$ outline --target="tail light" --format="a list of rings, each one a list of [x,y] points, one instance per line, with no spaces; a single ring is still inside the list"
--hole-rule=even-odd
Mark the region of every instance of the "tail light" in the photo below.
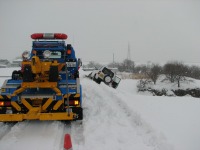
[[[69,55],[71,54],[71,50],[69,49],[65,52]]]
[[[0,106],[4,106],[4,102],[0,102]]]
[[[11,102],[9,101],[0,101],[0,106],[11,106]]]
[[[79,101],[77,100],[70,100],[69,103],[70,106],[75,106],[79,105]]]

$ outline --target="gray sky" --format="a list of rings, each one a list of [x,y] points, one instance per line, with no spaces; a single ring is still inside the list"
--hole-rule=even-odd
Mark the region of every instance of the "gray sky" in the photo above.
[[[128,42],[130,46],[131,59],[134,61],[146,61],[159,62],[175,60],[186,62],[200,62],[200,0],[129,0],[131,1],[123,0],[52,0],[0,0],[0,59],[6,58],[10,60],[20,55],[25,50],[31,50],[31,41],[30,34],[37,32],[61,32],[66,33],[69,37],[67,41],[73,45],[76,51],[77,56],[82,58],[85,61],[112,62],[114,52],[115,61],[120,62],[127,58],[128,50]]]

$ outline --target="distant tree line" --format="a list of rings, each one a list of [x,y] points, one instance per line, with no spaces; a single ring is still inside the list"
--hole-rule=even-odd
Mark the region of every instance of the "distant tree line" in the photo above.
[[[113,68],[111,67],[115,68],[119,68],[117,69],[121,72],[132,72],[133,73],[135,68],[135,64],[134,61],[127,59],[126,58],[123,62],[119,63],[112,63],[108,64],[108,67]]]
[[[103,65],[94,61],[90,61],[88,64],[84,65],[83,64],[83,68],[93,68],[97,69]]]
[[[163,74],[164,76],[165,74],[166,79],[170,81],[172,83],[177,83],[178,87],[180,87],[180,82],[186,80],[186,77],[190,77],[196,79],[200,79],[200,67],[198,66],[193,66],[185,65],[184,63],[176,61],[172,61],[174,62],[169,62],[161,66],[158,64],[153,64],[146,66],[136,66],[135,70],[133,71],[139,73],[141,70],[146,76],[146,78],[148,78],[152,80],[155,85],[159,75]]]
[[[4,68],[10,65],[10,62],[6,59],[0,59],[0,68]]]
[[[162,74],[166,76],[166,79],[173,83],[177,83],[178,87],[180,87],[180,81],[186,80],[185,79],[185,77],[190,77],[196,79],[200,79],[200,66],[198,66],[192,65],[194,66],[185,65],[184,63],[176,61],[167,62],[167,63],[161,66],[162,65],[157,64],[139,65],[135,65],[134,61],[126,59],[123,62],[119,63],[109,63],[107,66],[111,68],[119,68],[117,69],[121,72],[128,72],[136,75],[140,75],[144,78],[152,80],[155,85],[159,75],[161,75]],[[103,65],[93,62],[88,62],[90,63],[86,66],[84,67],[91,67],[98,68]]]

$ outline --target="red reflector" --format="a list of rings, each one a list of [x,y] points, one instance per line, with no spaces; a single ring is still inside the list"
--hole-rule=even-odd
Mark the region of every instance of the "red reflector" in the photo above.
[[[5,102],[4,101],[5,106],[11,106],[11,102],[7,102],[9,101]]]
[[[71,54],[71,50],[67,50],[67,54]]]
[[[75,103],[73,101],[69,101],[69,105],[73,105]]]
[[[0,102],[0,106],[4,106],[4,102]]]
[[[69,134],[65,134],[64,143],[64,148],[67,150],[71,149],[72,148],[72,144],[70,135]]]

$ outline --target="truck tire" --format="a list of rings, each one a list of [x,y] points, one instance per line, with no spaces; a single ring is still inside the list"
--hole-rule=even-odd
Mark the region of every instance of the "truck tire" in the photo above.
[[[33,82],[34,80],[32,70],[30,65],[25,65],[24,67],[23,78],[23,82]]]
[[[0,114],[6,114],[6,109],[7,108],[4,107],[0,108]]]
[[[58,66],[52,66],[50,67],[49,76],[49,81],[52,82],[57,82],[58,80],[58,74],[59,76],[58,70]]]
[[[12,73],[12,80],[18,80],[18,75],[19,75],[17,70],[14,70]]]
[[[82,120],[83,118],[83,109],[80,107],[75,107],[71,109],[73,110],[72,111],[78,115],[78,118],[74,119],[77,120]]]
[[[79,78],[79,71],[77,69],[74,73],[74,78],[76,78],[74,79]]]
[[[104,78],[104,82],[107,84],[111,83],[112,80],[110,76],[108,75],[107,74]]]

